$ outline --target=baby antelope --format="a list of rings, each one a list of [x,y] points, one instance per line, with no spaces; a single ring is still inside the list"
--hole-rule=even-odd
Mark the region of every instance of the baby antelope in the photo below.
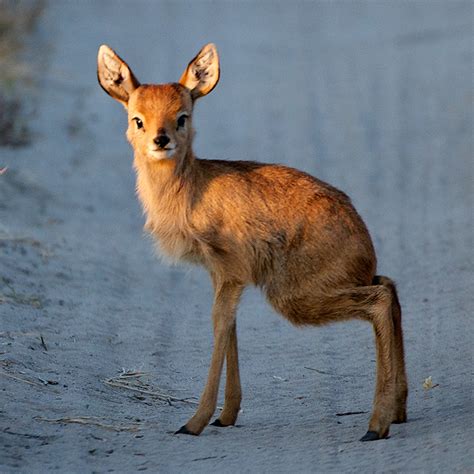
[[[219,79],[219,60],[215,45],[207,44],[189,64],[178,82],[158,85],[140,84],[128,65],[108,46],[101,46],[98,55],[98,80],[103,89],[126,108],[128,115],[127,137],[134,150],[134,167],[137,178],[137,192],[146,216],[145,228],[156,240],[162,253],[172,260],[201,264],[208,270],[214,289],[212,316],[214,344],[207,381],[196,412],[176,433],[199,435],[209,422],[215,411],[222,368],[226,359],[225,403],[221,414],[212,424],[216,426],[234,425],[240,409],[241,397],[236,326],[236,310],[244,288],[249,284],[260,287],[275,310],[296,325],[318,325],[355,318],[370,322],[374,328],[377,359],[375,396],[367,433],[360,440],[369,441],[387,437],[391,423],[406,422],[407,382],[405,368],[400,306],[395,285],[388,277],[376,275],[376,256],[368,230],[346,195],[337,189],[305,173],[285,166],[245,161],[206,160],[197,158],[193,152],[193,110],[196,100],[212,91]]]

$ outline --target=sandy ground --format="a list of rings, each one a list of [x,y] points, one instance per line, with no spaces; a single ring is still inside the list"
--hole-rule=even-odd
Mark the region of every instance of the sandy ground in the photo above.
[[[472,44],[472,2],[453,1],[261,2],[55,1],[47,3],[26,53],[36,60],[36,114],[31,116],[31,146],[0,149],[0,167],[9,166],[0,181],[0,472],[7,472],[272,472],[466,472],[474,470],[472,382],[473,239]],[[96,83],[95,62],[98,45],[107,42],[129,61],[142,82],[176,81],[189,60],[208,41],[216,42],[223,62],[220,86],[197,106],[195,149],[199,156],[280,162],[303,169],[333,183],[350,195],[371,230],[379,257],[379,271],[397,280],[404,312],[407,368],[410,382],[409,423],[392,427],[390,440],[362,444],[357,439],[366,432],[374,385],[374,346],[370,326],[358,322],[300,331],[277,316],[254,289],[246,293],[238,315],[244,401],[237,427],[225,429],[208,427],[199,438],[171,435],[191,415],[205,380],[211,349],[211,284],[203,270],[166,266],[154,256],[151,242],[142,235],[143,220],[135,195],[130,150],[124,138],[125,115],[120,106],[107,97]],[[110,378],[130,388],[112,387],[104,382]],[[434,388],[423,390],[423,381],[431,375]]]

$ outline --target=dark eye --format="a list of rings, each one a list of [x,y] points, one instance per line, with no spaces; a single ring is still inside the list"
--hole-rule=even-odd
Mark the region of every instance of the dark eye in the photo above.
[[[189,117],[185,114],[184,114],[180,116],[179,117],[177,121],[177,129],[181,128],[185,126],[186,120]]]
[[[143,123],[141,119],[137,117],[134,117],[132,120],[136,122],[137,129],[139,129],[143,128]]]

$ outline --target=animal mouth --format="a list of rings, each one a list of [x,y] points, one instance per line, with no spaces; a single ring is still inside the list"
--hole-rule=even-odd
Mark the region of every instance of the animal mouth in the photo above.
[[[155,152],[170,151],[176,150],[175,149],[176,147],[174,146],[170,147],[160,148],[154,148],[149,151]]]
[[[149,154],[151,158],[155,159],[159,159],[172,158],[176,149],[175,145],[174,147],[156,148],[149,149]]]

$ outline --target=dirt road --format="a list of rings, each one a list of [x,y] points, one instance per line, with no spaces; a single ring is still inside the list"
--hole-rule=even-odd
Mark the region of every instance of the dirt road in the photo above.
[[[0,167],[9,167],[0,177],[0,472],[9,472],[260,472],[465,472],[473,469],[472,367],[473,209],[472,2],[449,1],[360,2],[163,2],[151,1],[52,1],[46,4],[25,54],[35,60],[36,114],[31,117],[32,144],[21,148],[0,148]],[[201,157],[258,160],[285,163],[316,175],[348,192],[371,230],[379,257],[379,271],[397,280],[404,313],[407,367],[410,383],[408,424],[392,426],[390,439],[366,444],[357,441],[366,431],[374,385],[374,345],[370,326],[358,322],[299,331],[277,316],[255,289],[246,292],[238,318],[244,400],[238,426],[226,429],[210,427],[199,437],[171,435],[191,414],[205,380],[211,349],[211,287],[207,275],[198,268],[168,267],[155,258],[151,242],[142,234],[143,218],[134,194],[132,155],[124,137],[126,113],[100,89],[95,79],[97,46],[106,42],[127,60],[142,82],[175,81],[202,44],[216,42],[222,59],[222,77],[217,89],[196,106],[196,152]],[[422,382],[430,376],[433,387],[424,390]]]

